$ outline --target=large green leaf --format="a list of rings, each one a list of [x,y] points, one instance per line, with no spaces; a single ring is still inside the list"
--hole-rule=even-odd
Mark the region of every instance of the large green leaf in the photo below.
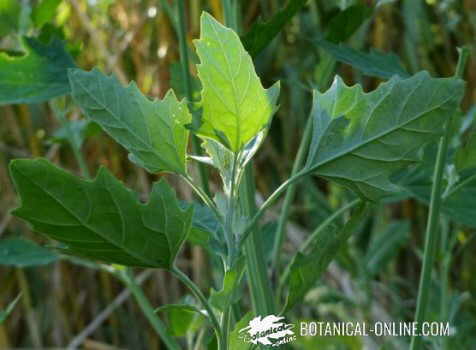
[[[329,52],[337,61],[348,64],[361,71],[365,75],[377,77],[385,79],[391,78],[394,74],[403,77],[408,77],[409,75],[402,66],[398,56],[392,53],[385,53],[373,50],[368,53],[359,51],[344,45],[343,44],[337,45],[325,40],[319,40],[315,43]]]
[[[197,66],[199,77],[203,86],[201,104],[203,109],[202,118],[202,124],[198,132],[200,136],[214,139],[224,144],[234,152],[238,151],[270,123],[271,118],[276,109],[276,102],[279,92],[279,83],[275,84],[268,90],[264,89],[255,71],[252,60],[243,47],[237,34],[219,23],[207,13],[203,13],[201,17],[201,37],[195,43],[201,63]]]
[[[261,52],[278,34],[282,29],[291,19],[309,0],[289,0],[286,6],[273,15],[271,19],[264,23],[260,21],[255,22],[249,31],[242,38],[244,46],[249,53],[253,56],[255,56]]]
[[[0,265],[8,265],[20,267],[29,267],[49,264],[57,260],[59,256],[53,252],[34,243],[35,242],[17,238],[8,239],[0,240]]]
[[[133,81],[128,87],[123,87],[114,76],[107,76],[95,69],[89,72],[78,69],[69,70],[69,76],[73,98],[87,116],[96,122],[109,134],[129,151],[131,160],[151,172],[169,171],[182,174],[186,174],[186,151],[189,133],[184,126],[191,121],[191,115],[184,100],[178,101],[171,89],[162,100],[150,100],[142,94]]]
[[[40,103],[55,97],[67,94],[70,90],[67,74],[67,69],[75,66],[71,57],[66,51],[62,42],[57,40],[52,40],[49,44],[45,44],[33,38],[24,38],[22,40],[25,51],[24,56],[10,56],[6,53],[0,53],[0,105],[4,104],[27,103]]]
[[[389,176],[399,169],[420,160],[419,151],[425,144],[439,136],[446,121],[456,111],[464,90],[463,81],[453,78],[431,78],[427,72],[421,72],[408,79],[395,77],[379,86],[375,91],[365,94],[359,85],[348,87],[338,76],[328,91],[324,93],[315,92],[312,114],[313,122],[313,135],[307,161],[303,173],[313,173],[347,186],[360,196],[375,201],[388,192],[395,191],[399,188],[389,180]]]
[[[42,159],[36,160],[15,160],[11,162],[10,169],[15,186],[21,198],[21,206],[12,213],[28,221],[32,225],[34,230],[42,233],[53,239],[66,244],[65,252],[106,262],[132,266],[141,266],[169,268],[190,230],[193,212],[191,208],[185,210],[181,209],[173,191],[164,180],[154,184],[148,204],[141,204],[134,193],[125,187],[105,168],[101,168],[96,178],[92,181],[86,181],[72,175]]]

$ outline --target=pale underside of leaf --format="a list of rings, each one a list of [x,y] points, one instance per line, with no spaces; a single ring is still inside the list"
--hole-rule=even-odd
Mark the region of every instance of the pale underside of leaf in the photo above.
[[[395,77],[372,92],[364,93],[359,85],[348,87],[338,77],[327,93],[315,93],[312,114],[314,131],[307,162],[304,172],[311,172],[347,186],[366,199],[375,200],[388,192],[395,191],[399,188],[388,179],[398,169],[419,161],[419,150],[428,142],[435,139],[441,133],[444,123],[455,111],[463,93],[464,84],[461,80],[450,78],[438,79],[432,78],[424,71],[408,79],[402,79]]]
[[[34,229],[66,245],[65,252],[106,262],[134,266],[162,267],[166,268],[170,267],[183,242],[189,233],[193,211],[191,208],[184,210],[180,209],[172,189],[163,181],[154,185],[149,204],[141,204],[134,193],[125,187],[103,167],[93,181],[84,181],[54,166],[46,160],[17,160],[11,163],[11,171],[14,182],[22,200],[22,205],[12,213],[30,222]]]
[[[130,152],[130,159],[150,172],[154,173],[162,171],[167,171],[186,174],[186,151],[189,133],[184,126],[191,121],[191,116],[184,101],[179,102],[171,89],[163,99],[152,101],[143,95],[134,83],[124,88],[113,76],[107,76],[96,70],[86,72],[78,69],[70,71],[69,76],[72,88],[73,97],[88,117],[96,122],[110,135]]]
[[[279,83],[275,84],[269,90],[264,89],[255,71],[251,57],[244,49],[236,33],[220,24],[209,15],[204,13],[201,18],[201,38],[194,42],[201,62],[198,66],[198,75],[203,85],[201,105],[203,109],[202,124],[199,130],[199,135],[214,139],[224,144],[234,152],[238,151],[264,128],[269,124],[270,120],[276,109],[276,101],[279,93]]]

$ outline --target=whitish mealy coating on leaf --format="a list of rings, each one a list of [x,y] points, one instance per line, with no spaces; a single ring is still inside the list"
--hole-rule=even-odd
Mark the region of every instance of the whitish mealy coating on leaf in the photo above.
[[[96,122],[110,135],[130,152],[130,159],[150,172],[155,173],[162,171],[168,171],[182,174],[186,174],[186,151],[189,133],[184,125],[190,123],[191,115],[184,100],[179,102],[171,89],[162,100],[156,100],[152,101],[142,94],[134,82],[124,87],[112,76],[106,76],[96,69],[88,72],[77,69],[69,70],[69,77],[72,89],[73,98],[87,116]]]
[[[269,122],[277,107],[276,103],[279,93],[279,83],[274,84],[269,90],[264,89],[255,71],[251,57],[245,50],[237,34],[232,30],[223,26],[207,13],[203,13],[201,17],[201,39],[194,41],[201,64],[197,65],[199,77],[203,86],[201,104],[203,109],[202,124],[198,132],[200,136],[214,139],[224,144],[234,152],[238,152],[243,146],[260,132]]]
[[[181,209],[174,192],[166,182],[162,181],[154,184],[149,202],[145,205],[139,202],[136,194],[124,186],[105,168],[101,168],[96,178],[91,181],[86,181],[74,176],[43,159],[31,160],[14,160],[9,167],[16,188],[21,198],[21,206],[13,211],[14,215],[24,219],[32,225],[34,230],[66,245],[65,252],[71,254],[107,262],[131,266],[170,268],[183,242],[189,233],[192,221],[193,210],[190,206],[186,210]]]
[[[447,119],[454,114],[462,97],[464,89],[464,81],[454,78],[431,78],[427,72],[421,72],[408,79],[393,78],[370,93],[364,93],[360,85],[348,87],[338,76],[328,91],[324,93],[315,93],[312,113],[313,123],[313,135],[305,170],[345,185],[363,197],[372,200],[376,200],[387,192],[398,190],[397,186],[390,181],[389,177],[397,170],[419,160],[419,151],[427,143],[440,135]]]

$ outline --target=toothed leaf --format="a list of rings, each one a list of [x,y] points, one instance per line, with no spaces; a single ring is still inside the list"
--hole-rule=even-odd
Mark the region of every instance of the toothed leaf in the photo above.
[[[349,87],[338,77],[326,93],[315,93],[312,113],[313,123],[313,135],[306,166],[304,171],[318,175],[345,185],[366,199],[377,200],[388,192],[395,191],[399,188],[388,179],[398,169],[419,161],[418,151],[426,144],[439,136],[446,121],[456,110],[463,93],[464,85],[462,81],[454,78],[431,78],[427,72],[421,72],[408,79],[394,78],[378,87],[375,91],[364,93],[359,85]]]
[[[66,245],[63,252],[105,262],[133,266],[165,268],[171,267],[176,256],[191,227],[193,208],[181,209],[173,191],[164,180],[154,184],[149,202],[145,205],[139,202],[135,193],[125,187],[105,168],[101,168],[96,178],[90,182],[80,179],[42,159],[35,160],[13,160],[9,168],[16,188],[21,198],[21,206],[13,211],[14,215],[24,219],[30,223],[34,230]]]
[[[251,57],[245,50],[237,34],[230,29],[223,26],[208,14],[204,13],[201,18],[201,39],[194,41],[201,64],[197,65],[199,77],[203,86],[201,104],[203,109],[202,124],[198,132],[203,137],[215,139],[236,153],[263,129],[267,126],[277,107],[276,102],[279,92],[279,83],[274,84],[269,90],[264,89],[255,71]]]
[[[186,151],[189,131],[183,126],[191,122],[191,115],[187,108],[185,101],[178,101],[171,89],[162,100],[151,100],[144,96],[133,82],[126,87],[122,86],[115,77],[105,75],[96,69],[89,72],[76,69],[69,72],[73,98],[87,116],[96,122],[110,135],[130,152],[130,160],[152,173],[167,171],[182,174],[186,174]]]

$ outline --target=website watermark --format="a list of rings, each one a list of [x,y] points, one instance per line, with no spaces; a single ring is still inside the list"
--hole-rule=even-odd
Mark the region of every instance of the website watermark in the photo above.
[[[420,328],[418,322],[376,322],[372,323],[360,322],[324,322],[304,321],[299,323],[300,336],[306,337],[309,336],[349,336],[390,336],[397,337],[402,336],[406,337],[411,336],[450,336],[451,331],[449,322],[422,322]]]
[[[259,316],[250,320],[247,327],[242,328],[239,332],[239,336],[244,342],[259,345],[266,345],[272,347],[276,347],[296,341],[298,337],[320,337],[351,336],[364,337],[368,336],[379,337],[410,337],[414,336],[433,337],[444,337],[452,335],[454,331],[450,326],[449,322],[423,322],[420,324],[417,322],[384,322],[379,321],[370,323],[368,322],[338,322],[316,321],[302,321],[294,323],[287,323],[283,316],[269,315],[267,316]]]
[[[252,319],[249,323],[247,327],[241,329],[239,333],[244,342],[248,343],[264,345],[275,347],[292,342],[292,341],[296,340],[296,336],[293,330],[294,326],[293,324],[288,324],[284,322],[284,317],[280,317],[275,315],[269,315],[264,317],[258,316]]]

